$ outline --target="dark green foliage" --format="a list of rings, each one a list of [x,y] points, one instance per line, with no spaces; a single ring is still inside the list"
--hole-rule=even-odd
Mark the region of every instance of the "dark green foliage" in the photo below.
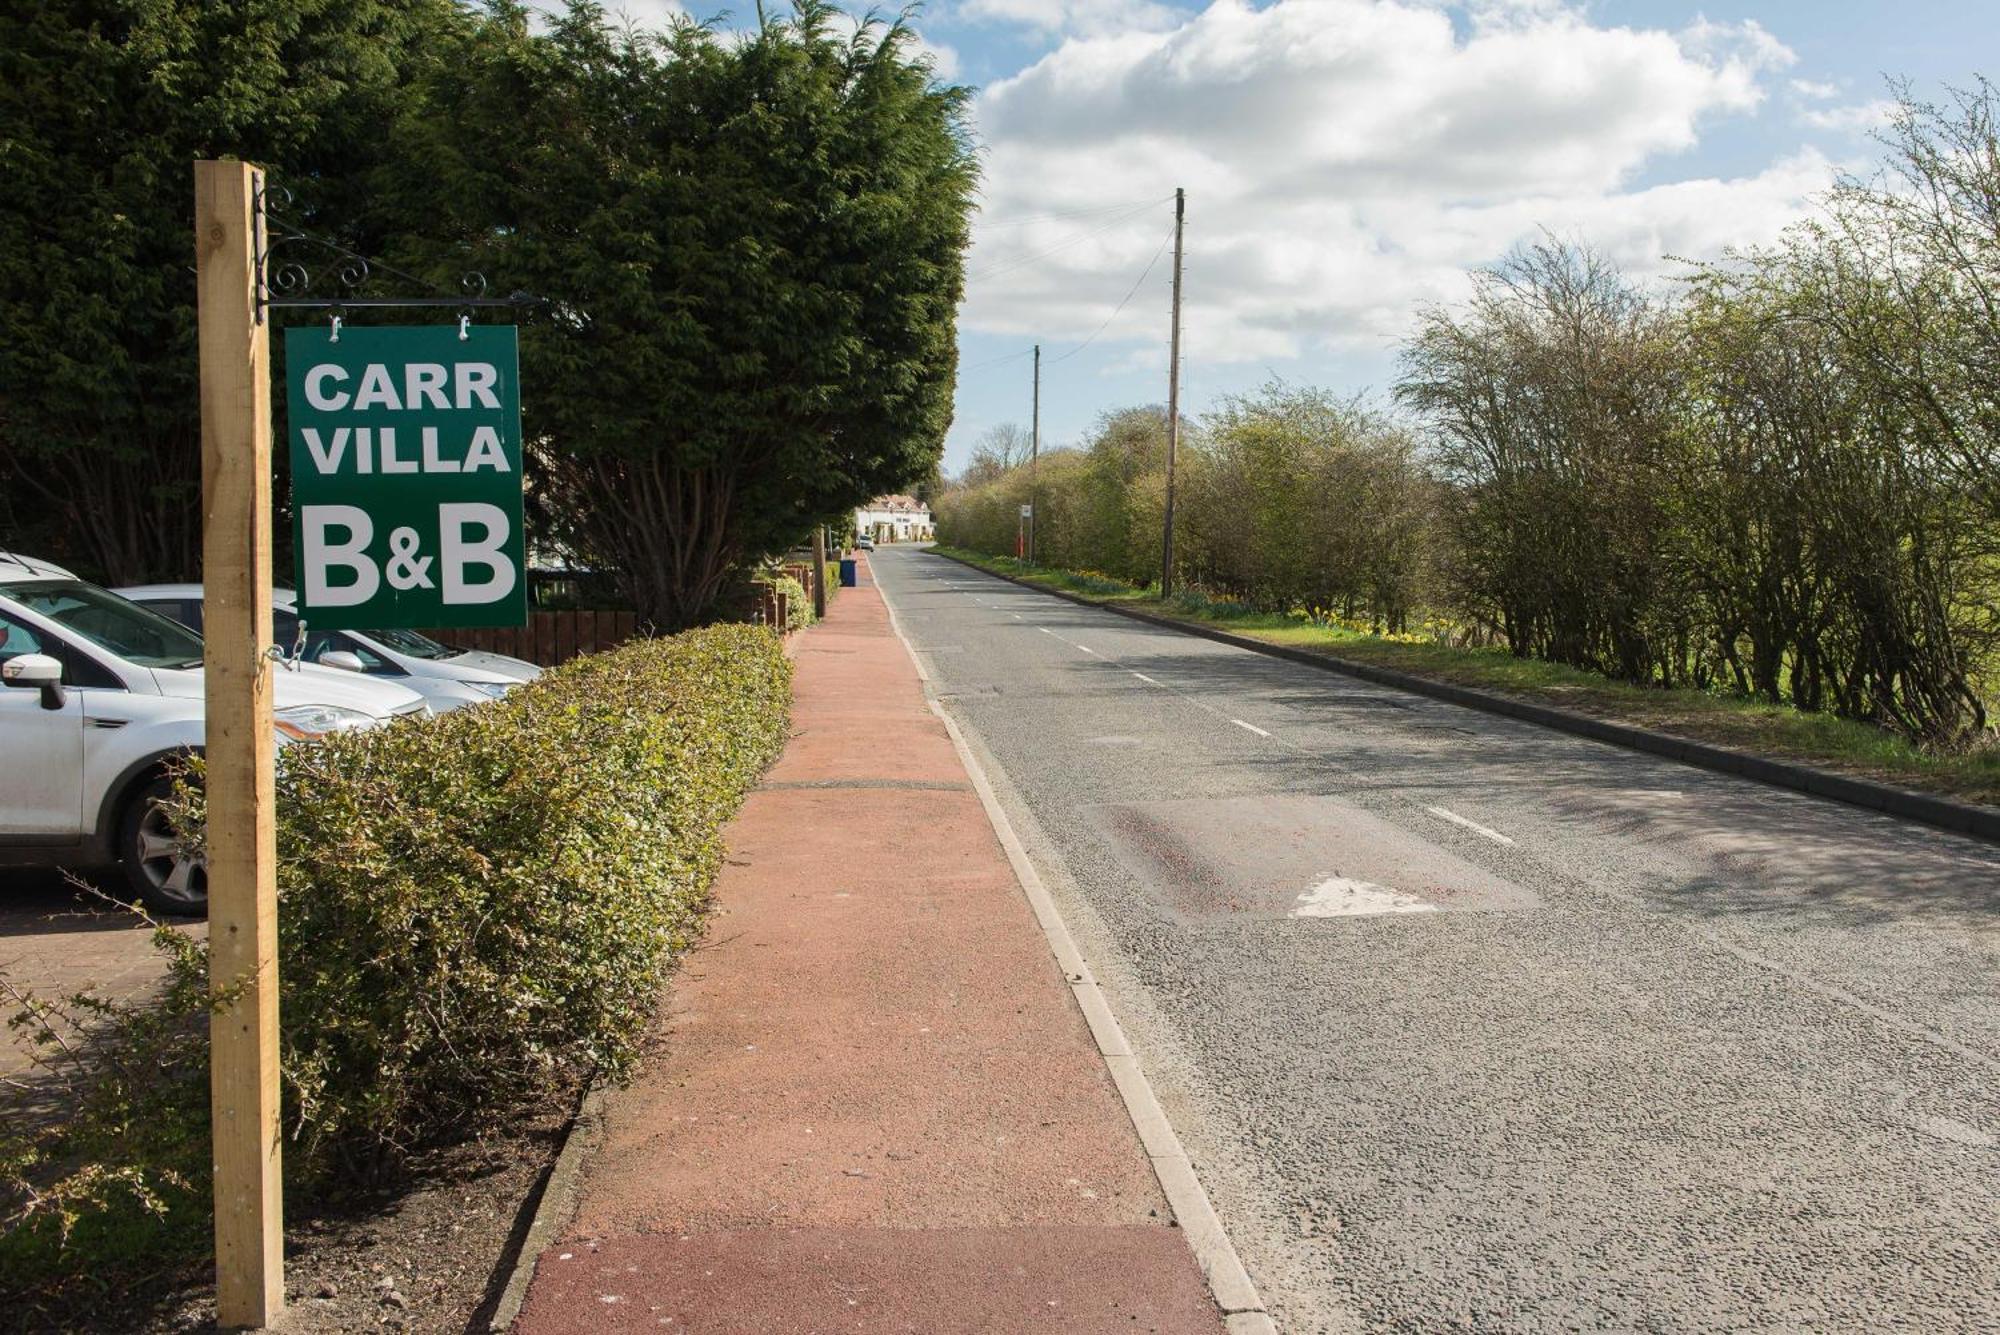
[[[299,193],[298,214],[359,221],[359,174],[374,161],[405,68],[442,27],[461,21],[449,0],[265,0],[251,5],[204,0],[37,0],[0,9],[0,307],[0,541],[70,561],[109,583],[185,577],[195,573],[199,544],[199,444],[192,263],[193,160],[231,156],[266,163]]]
[[[935,87],[899,23],[841,37],[830,5],[801,0],[791,18],[766,22],[740,42],[686,21],[657,36],[612,28],[596,5],[575,4],[546,37],[531,36],[520,12],[503,8],[427,81],[399,127],[383,194],[406,201],[414,261],[447,273],[467,262],[552,300],[523,333],[523,381],[543,527],[566,548],[618,576],[640,615],[670,628],[701,620],[751,561],[794,544],[825,516],[925,478],[935,465],[951,415],[955,330],[974,163],[961,121],[964,90]]]
[[[965,90],[935,86],[900,22],[843,37],[835,8],[810,0],[741,41],[685,21],[660,34],[631,33],[583,2],[537,33],[525,8],[502,0],[483,13],[443,0],[278,0],[248,5],[171,0],[54,0],[0,9],[0,339],[0,543],[64,559],[113,584],[198,575],[199,447],[192,274],[192,161],[203,156],[256,160],[295,195],[288,221],[433,277],[446,292],[475,267],[501,291],[528,290],[550,299],[528,322],[522,347],[534,522],[542,538],[620,579],[625,600],[663,629],[699,622],[755,560],[793,544],[820,518],[932,475],[951,415],[956,315],[975,166],[962,120]]]
[[[720,829],[787,736],[790,664],[774,634],[747,626],[720,626],[578,659],[492,704],[286,750],[279,780],[281,1049],[288,1181],[295,1190],[371,1179],[426,1145],[473,1132],[492,1118],[597,1069],[616,1076],[629,1069],[671,964],[694,938],[721,853]],[[207,1151],[205,950],[181,933],[164,934],[175,959],[166,1001],[86,1015],[108,1029],[62,1068],[80,1111],[59,1132],[37,1131],[18,1101],[0,1138],[1,1263],[11,1286],[25,1269],[46,1266],[66,1225],[76,1224],[75,1260],[103,1259],[98,1243],[114,1239],[120,1255],[205,1243]]]

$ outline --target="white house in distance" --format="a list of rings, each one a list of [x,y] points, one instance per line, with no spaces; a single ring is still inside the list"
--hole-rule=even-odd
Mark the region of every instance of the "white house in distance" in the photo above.
[[[929,541],[934,538],[933,519],[928,505],[908,495],[898,494],[877,497],[855,511],[855,531],[878,541],[896,542]]]

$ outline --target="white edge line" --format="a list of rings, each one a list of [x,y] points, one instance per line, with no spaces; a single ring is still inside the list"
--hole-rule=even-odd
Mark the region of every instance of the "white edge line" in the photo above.
[[[1231,718],[1230,722],[1259,736],[1268,738],[1272,735],[1265,730],[1239,719]]]
[[[875,578],[871,560],[869,566],[871,582],[883,604],[893,631],[905,648],[921,682],[925,683],[927,692],[931,677],[903,631],[895,610],[880,582]]]
[[[1250,1325],[1267,1325],[1266,1308],[1142,1069],[1075,941],[998,800],[984,770],[958,726],[938,700],[931,698],[928,706],[943,723],[1075,999],[1084,1016],[1168,1202],[1226,1319],[1244,1315]],[[888,594],[875,583],[899,640],[922,676],[922,665],[896,619]]]
[[[1444,808],[1436,806],[1426,806],[1426,811],[1440,818],[1474,832],[1497,843],[1507,846],[1514,846],[1517,842],[1510,837],[1461,816]]]
[[[1084,1015],[1176,1220],[1180,1223],[1213,1295],[1225,1316],[1265,1312],[1264,1305],[1143,1070],[1053,900],[1035,870],[963,734],[939,701],[931,700],[930,707],[943,722],[1055,956]]]

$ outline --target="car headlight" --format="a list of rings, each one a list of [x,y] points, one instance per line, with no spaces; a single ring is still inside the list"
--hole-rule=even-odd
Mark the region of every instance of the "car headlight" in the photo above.
[[[495,699],[502,698],[512,690],[519,683],[507,682],[462,681],[461,685]]]
[[[363,712],[334,705],[306,704],[274,711],[273,722],[281,740],[310,740],[331,733],[369,727],[377,721],[373,717]]]

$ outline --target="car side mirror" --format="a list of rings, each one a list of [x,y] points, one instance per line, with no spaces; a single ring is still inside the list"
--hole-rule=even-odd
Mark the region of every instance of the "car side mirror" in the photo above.
[[[352,672],[365,673],[367,669],[361,658],[353,652],[344,650],[332,650],[322,654],[317,660],[318,665]]]
[[[58,659],[42,654],[27,653],[15,656],[0,666],[0,679],[9,687],[24,688],[38,688],[41,693],[41,705],[46,710],[60,710],[66,699],[62,683],[62,666]]]

